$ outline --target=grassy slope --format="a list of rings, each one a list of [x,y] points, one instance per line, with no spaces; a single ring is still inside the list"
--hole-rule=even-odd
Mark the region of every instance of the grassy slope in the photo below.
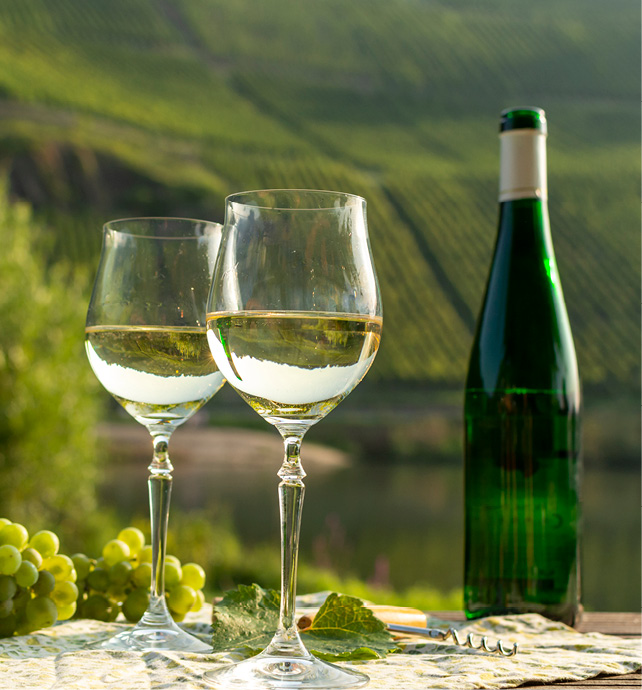
[[[237,189],[270,186],[340,188],[367,196],[373,246],[384,293],[386,336],[372,376],[460,386],[495,235],[498,112],[505,106],[525,102],[545,106],[550,120],[549,169],[554,240],[585,381],[631,388],[638,379],[638,134],[637,77],[639,9],[632,0],[546,0],[535,4],[512,0],[442,0],[320,0],[316,2],[225,0],[5,0],[0,7],[0,142],[0,155],[30,149],[41,174],[59,182],[48,195],[55,205],[65,194],[50,141],[71,145],[88,179],[99,156],[108,156],[164,188],[179,190],[163,212],[182,211],[191,199],[201,212],[221,216],[223,195]],[[108,215],[147,211],[140,195],[113,198],[99,210]],[[78,221],[62,242],[62,249],[74,254],[94,229]]]

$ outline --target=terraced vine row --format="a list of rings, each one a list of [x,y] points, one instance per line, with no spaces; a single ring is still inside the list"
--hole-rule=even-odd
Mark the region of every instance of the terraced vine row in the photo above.
[[[7,35],[19,33],[22,37],[35,36],[41,37],[45,34],[56,36],[61,42],[90,44],[94,42],[136,46],[162,45],[176,40],[178,35],[174,27],[159,14],[147,0],[112,0],[108,3],[96,2],[79,2],[75,0],[31,0],[27,3],[20,0],[3,0],[0,16]]]
[[[216,220],[221,220],[224,194],[244,188],[303,187],[341,189],[366,196],[372,243],[383,293],[386,318],[383,346],[371,377],[460,385],[489,263],[496,225],[497,113],[503,107],[531,95],[548,110],[555,142],[551,149],[551,211],[555,244],[585,380],[633,385],[637,369],[637,252],[637,193],[627,181],[637,176],[630,149],[637,136],[637,110],[622,101],[637,89],[624,65],[638,51],[636,8],[632,0],[612,0],[617,12],[594,0],[548,0],[535,4],[496,0],[483,6],[470,1],[340,0],[294,4],[287,0],[157,0],[6,0],[0,7],[0,144],[28,140],[35,149],[52,143],[96,152],[168,189],[165,206],[185,212],[190,200]],[[57,249],[83,262],[94,253],[95,214],[89,213],[57,230]],[[122,198],[114,213],[144,205],[143,193]]]
[[[102,14],[94,18],[82,8],[102,3],[81,3],[77,14],[78,0],[59,0],[56,9],[45,3],[19,11],[11,4],[5,19],[4,8],[0,9],[0,89],[16,100],[49,103],[81,112],[96,114],[174,136],[263,147],[276,152],[284,148],[295,148],[299,143],[289,133],[259,113],[227,87],[223,79],[189,51],[175,31],[165,30],[158,16],[152,14],[153,22],[143,10],[148,4],[140,1],[116,14],[103,35],[91,39],[96,26],[100,26]],[[60,15],[71,17],[69,22],[63,22]],[[156,34],[152,29],[156,26],[161,27]]]
[[[372,376],[389,379],[426,380],[453,384],[461,381],[470,344],[470,333],[422,256],[412,233],[399,217],[377,182],[347,166],[320,157],[307,159],[291,159],[248,156],[238,164],[249,174],[244,179],[259,187],[292,187],[338,189],[362,195],[367,199],[369,232],[382,292],[385,316],[385,334]]]
[[[629,223],[616,220],[633,201],[634,188],[622,189],[617,180],[608,185],[577,175],[551,178],[555,194],[551,206],[552,233],[568,310],[570,315],[583,379],[589,384],[602,381],[625,382],[634,379],[637,369],[637,295],[635,287],[639,282],[638,253],[630,251],[638,242]],[[420,179],[391,185],[392,193],[404,203],[413,224],[424,232],[427,241],[448,274],[457,277],[456,286],[474,313],[478,312],[491,257],[491,250],[495,234],[495,204],[489,205],[491,185],[464,183],[458,186],[430,179]],[[597,218],[613,218],[609,227],[603,227]]]

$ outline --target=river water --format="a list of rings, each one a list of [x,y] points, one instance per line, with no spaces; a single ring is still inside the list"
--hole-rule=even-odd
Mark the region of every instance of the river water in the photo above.
[[[462,464],[460,460],[377,464],[354,460],[349,454],[312,443],[304,443],[302,456],[307,473],[301,549],[305,559],[400,589],[419,584],[447,592],[461,587],[463,538]],[[243,544],[271,543],[278,549],[277,475],[282,458],[280,439],[274,430],[256,431],[194,427],[177,432],[170,447],[175,467],[172,512],[209,510],[213,507],[229,516]],[[641,555],[639,470],[590,468],[585,471],[583,489],[583,539],[582,543],[583,603],[588,610],[637,610],[640,605],[640,567]],[[109,465],[100,500],[112,503],[122,516],[146,515],[146,470],[151,449],[146,431],[131,421],[104,429],[114,444],[114,456],[120,459]]]

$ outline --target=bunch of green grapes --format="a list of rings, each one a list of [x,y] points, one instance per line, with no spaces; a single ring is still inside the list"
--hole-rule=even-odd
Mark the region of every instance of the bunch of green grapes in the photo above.
[[[70,557],[59,553],[59,538],[52,531],[42,530],[30,537],[26,527],[0,517],[0,638],[30,633],[74,617],[113,622],[121,611],[129,622],[137,622],[146,610],[150,596],[152,548],[146,544],[143,533],[135,527],[127,527],[104,545],[101,558],[91,559],[80,552]],[[182,564],[175,556],[167,555],[165,567],[165,597],[173,619],[180,623],[187,613],[199,611],[205,601],[202,589],[205,583],[204,569],[196,563]]]
[[[47,530],[39,531],[30,537],[26,528],[5,518],[0,518],[0,638],[19,634],[27,634],[52,625],[57,621],[67,620],[75,614],[79,591],[76,583],[77,575],[72,558],[59,553],[59,538],[52,532]]]
[[[136,527],[127,527],[104,545],[101,557],[94,560],[81,553],[75,554],[71,557],[77,576],[76,584],[78,591],[76,617],[110,621],[115,620],[121,610],[128,622],[137,622],[147,609],[150,594],[152,566],[152,547],[145,544],[144,534]],[[195,563],[182,564],[175,556],[167,555],[164,568],[165,595],[170,613],[176,622],[182,621],[188,612],[198,612],[204,603],[203,587],[205,583],[205,574],[203,568]]]

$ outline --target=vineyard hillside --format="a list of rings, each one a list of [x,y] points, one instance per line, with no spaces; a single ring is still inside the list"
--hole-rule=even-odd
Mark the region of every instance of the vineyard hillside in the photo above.
[[[611,391],[635,391],[639,380],[639,162],[640,6],[635,0],[349,0],[28,0],[4,0],[0,5],[0,162],[13,195],[28,200],[52,234],[51,253],[94,268],[100,250],[100,222],[123,215],[190,215],[222,220],[225,194],[244,189],[271,187],[333,188],[360,194],[367,198],[369,227],[384,299],[385,327],[381,352],[369,378],[385,382],[429,383],[436,388],[460,388],[494,242],[498,161],[497,125],[499,112],[507,106],[527,104],[545,107],[549,121],[549,187],[553,237],[585,386]]]

